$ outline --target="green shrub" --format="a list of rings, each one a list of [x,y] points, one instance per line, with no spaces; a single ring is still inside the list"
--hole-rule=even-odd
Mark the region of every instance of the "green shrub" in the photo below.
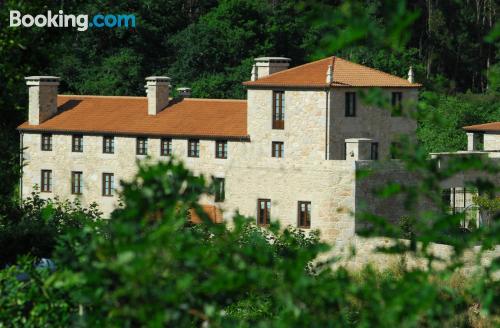
[[[92,205],[87,209],[82,207],[77,199],[73,202],[41,199],[37,193],[33,193],[31,197],[27,198],[20,207],[12,210],[13,215],[0,220],[0,269],[6,265],[15,263],[17,258],[22,255],[31,255],[36,258],[50,257],[56,245],[58,237],[74,229],[81,229],[87,222],[96,220],[101,216],[96,205]]]

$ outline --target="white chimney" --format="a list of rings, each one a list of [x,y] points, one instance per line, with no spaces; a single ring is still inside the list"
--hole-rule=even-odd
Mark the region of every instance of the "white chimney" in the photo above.
[[[280,57],[260,57],[255,59],[255,80],[262,78],[271,74],[279,72],[287,69],[291,60],[290,58]],[[254,76],[254,71],[252,68],[252,79]]]
[[[28,87],[29,99],[29,116],[28,121],[30,125],[38,125],[56,115],[57,111],[57,99],[58,87],[60,78],[53,76],[30,76],[25,78]]]
[[[185,87],[181,87],[176,89],[178,92],[180,96],[180,97],[185,98],[190,98],[191,96],[191,88]]]
[[[414,73],[413,68],[411,65],[408,72],[408,81],[411,83],[415,83]]]
[[[326,75],[326,83],[329,84],[333,83],[333,66],[330,64],[328,67]]]
[[[170,87],[170,78],[165,76],[152,76],[146,78],[146,89],[148,104],[148,115],[156,115],[162,111],[169,103]]]
[[[255,63],[252,67],[251,77],[251,81],[255,81],[259,78],[258,77],[257,67]]]

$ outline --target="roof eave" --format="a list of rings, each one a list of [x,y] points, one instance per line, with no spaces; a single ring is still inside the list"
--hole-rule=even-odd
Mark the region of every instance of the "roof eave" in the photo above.
[[[72,130],[48,128],[38,127],[39,128],[30,127],[28,128],[21,125],[16,129],[20,132],[24,132],[41,133],[45,132],[65,134],[74,134],[99,135],[133,136],[159,137],[178,138],[218,139],[237,140],[242,141],[246,141],[250,140],[250,136],[248,134],[244,135],[219,135],[197,134],[183,134],[161,133],[149,133],[145,132],[125,131],[103,131],[76,130],[78,129]]]
[[[500,132],[500,129],[496,129],[492,128],[488,129],[489,128],[478,128],[466,127],[462,127],[463,130],[469,132],[496,132],[496,133]]]

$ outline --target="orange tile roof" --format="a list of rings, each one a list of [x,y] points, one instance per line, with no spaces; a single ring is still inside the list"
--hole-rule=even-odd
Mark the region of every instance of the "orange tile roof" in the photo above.
[[[315,88],[340,87],[394,87],[417,88],[422,85],[415,83],[410,83],[405,79],[371,68],[342,59],[338,57],[332,56],[266,76],[255,81],[249,81],[242,83],[246,86],[251,87],[302,87]],[[333,65],[333,83],[327,85],[326,78],[327,70],[329,65]]]
[[[495,131],[500,132],[500,122],[493,122],[489,123],[482,124],[467,126],[463,127],[464,130],[469,131],[479,131],[479,132],[483,131],[487,132],[491,131]]]
[[[86,96],[59,95],[57,100],[59,113],[50,119],[38,125],[29,125],[27,121],[17,128],[22,131],[73,132],[104,134],[136,135],[184,137],[194,136],[198,137],[215,138],[219,137],[236,139],[247,138],[247,105],[245,100],[202,99],[190,98],[171,101],[167,107],[157,115],[152,116],[147,114],[147,97]]]

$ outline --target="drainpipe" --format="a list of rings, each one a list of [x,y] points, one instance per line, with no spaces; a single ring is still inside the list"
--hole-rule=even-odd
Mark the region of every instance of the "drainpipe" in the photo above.
[[[326,89],[325,92],[325,109],[326,113],[325,132],[325,160],[329,160],[330,159],[329,144],[329,134],[330,136],[329,126],[330,108],[329,104],[330,94],[330,89]]]
[[[23,147],[24,149],[23,142],[24,133],[20,132],[20,147],[19,160],[20,168],[19,166],[20,173],[19,192],[19,200],[20,204],[22,204],[23,194],[23,158],[24,152]]]

